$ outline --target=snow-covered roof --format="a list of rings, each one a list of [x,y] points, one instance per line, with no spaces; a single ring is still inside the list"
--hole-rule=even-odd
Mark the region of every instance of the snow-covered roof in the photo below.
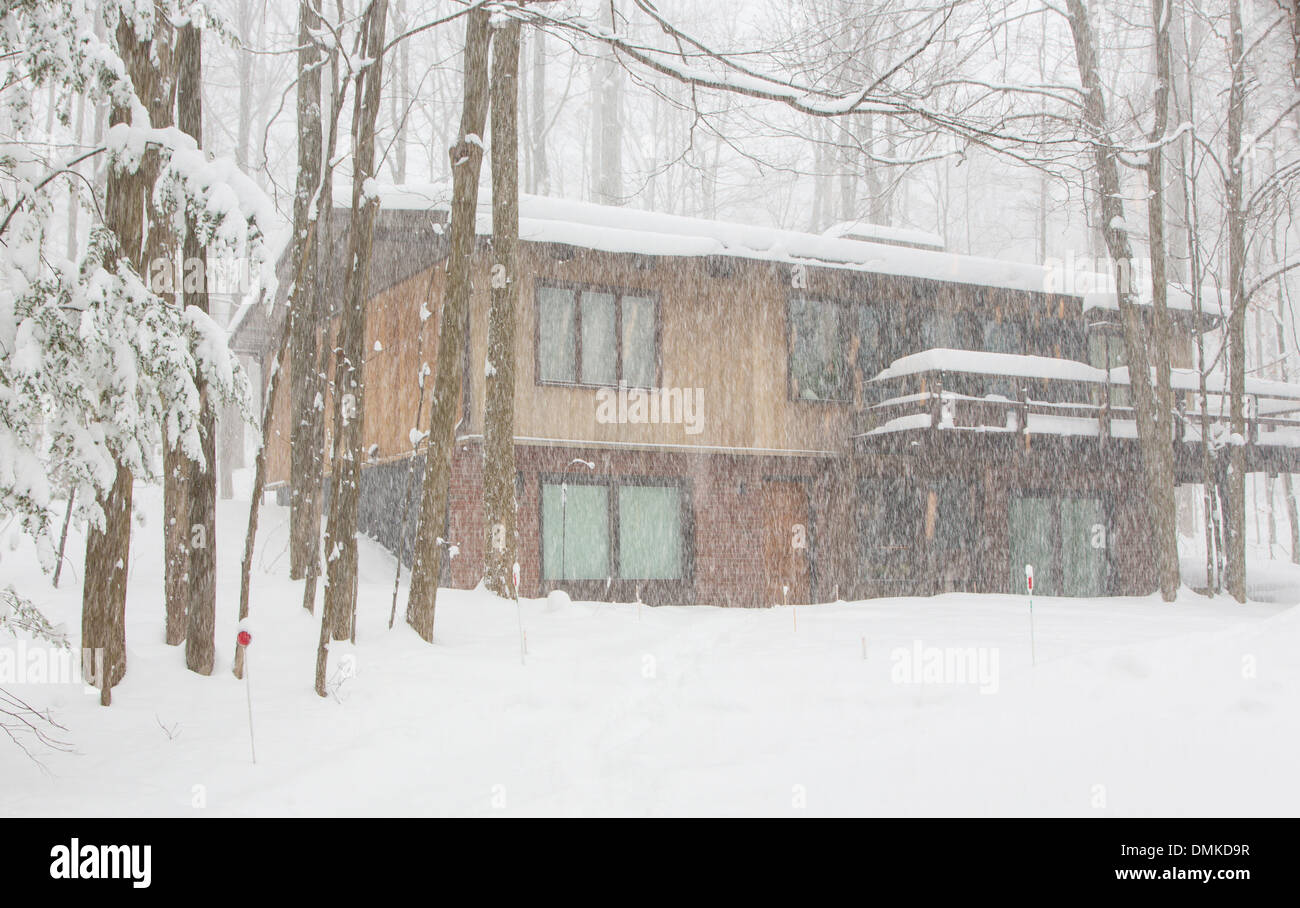
[[[1029,355],[996,353],[942,348],[935,348],[902,357],[895,360],[871,380],[881,381],[928,372],[944,372],[1048,379],[1102,384],[1125,385],[1130,383],[1129,368],[1122,366],[1108,371],[1074,360]],[[1245,380],[1245,393],[1268,399],[1300,401],[1300,384],[1247,376]],[[1199,374],[1195,369],[1171,369],[1171,387],[1181,391],[1199,391]],[[1229,393],[1228,377],[1221,371],[1212,371],[1206,374],[1206,387],[1210,394],[1221,395]]]
[[[823,231],[822,236],[852,239],[929,249],[943,251],[946,245],[943,237],[936,233],[916,229],[882,225],[856,220],[837,223]]]
[[[1085,311],[1091,309],[1118,311],[1118,301],[1115,289],[1107,289],[1081,293]],[[1221,315],[1229,310],[1227,295],[1211,288],[1204,288],[1202,292],[1201,304],[1203,313],[1210,315]],[[1169,285],[1166,295],[1166,305],[1172,311],[1190,312],[1194,310],[1192,297],[1190,291],[1174,285]],[[1152,287],[1146,286],[1139,299],[1139,305],[1152,306]],[[1097,284],[1105,283],[1106,276],[1097,276]]]
[[[874,227],[878,236],[895,242],[872,241],[721,221],[525,194],[520,196],[520,240],[561,244],[602,251],[670,257],[721,256],[832,268],[1043,293],[1048,273],[1043,266],[899,245],[900,241],[932,245],[938,238],[926,232]],[[378,198],[383,209],[421,209],[447,211],[451,193],[447,184],[385,185],[372,181],[367,192]],[[481,192],[477,222],[479,234],[491,233],[491,202]],[[865,225],[855,225],[852,232],[860,234]]]
[[[1105,383],[1107,379],[1107,371],[1074,360],[1028,355],[936,348],[909,355],[896,360],[872,380],[880,381],[918,373],[939,371]]]

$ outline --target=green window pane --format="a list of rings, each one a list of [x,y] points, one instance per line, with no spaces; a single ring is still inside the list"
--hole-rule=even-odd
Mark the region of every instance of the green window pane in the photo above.
[[[936,483],[937,505],[935,536],[935,546],[942,551],[952,551],[964,549],[973,551],[976,546],[977,537],[976,533],[977,525],[973,508],[971,487],[959,481],[941,481]]]
[[[988,352],[1007,354],[1025,354],[1025,350],[1021,328],[1017,322],[1007,319],[1002,321],[990,320],[983,324],[983,349]],[[991,377],[985,382],[984,394],[997,395],[1009,399],[1016,399],[1018,395],[1017,380],[1001,377]]]
[[[1054,567],[1055,498],[1012,497],[1009,502],[1010,562],[1010,591],[1019,594],[1026,593],[1025,564],[1034,566],[1034,592],[1038,595],[1049,596],[1060,595]]]
[[[879,311],[873,307],[860,307],[857,312],[857,329],[856,333],[857,353],[857,362],[864,381],[869,380],[878,374],[888,365],[883,359],[882,339]]]
[[[1122,336],[1109,332],[1097,331],[1089,334],[1088,341],[1088,354],[1090,364],[1097,368],[1111,370],[1126,365],[1124,342]],[[1129,406],[1129,390],[1127,386],[1119,385],[1111,385],[1111,406]],[[1102,388],[1097,388],[1095,392],[1098,404],[1102,398]]]
[[[571,382],[575,380],[574,292],[568,289],[544,287],[539,290],[538,318],[539,322],[538,377],[544,381],[564,381]]]
[[[645,297],[623,296],[622,301],[622,320],[623,378],[629,387],[649,388],[655,385],[655,307],[653,299]]]
[[[641,486],[627,485],[618,489],[620,577],[627,579],[675,579],[682,577],[682,560],[681,493],[678,487]]]
[[[1105,594],[1107,561],[1107,532],[1103,506],[1099,498],[1066,498],[1061,500],[1061,543],[1063,586],[1063,594],[1067,596],[1101,596]]]
[[[937,349],[941,348],[960,349],[964,347],[960,340],[958,322],[956,316],[952,313],[940,310],[931,310],[926,316],[922,325],[922,337],[923,349]]]
[[[569,484],[564,488],[558,483],[547,483],[542,488],[543,572],[546,579],[603,579],[610,576],[609,560],[608,488],[603,485]]]
[[[613,293],[583,292],[581,296],[582,371],[581,382],[589,384],[616,385],[617,348],[615,342],[615,299]]]
[[[794,298],[790,305],[791,337],[791,372],[794,396],[800,399],[817,400],[838,400],[844,398],[844,388],[842,336],[840,329],[841,307],[837,304],[799,298]]]

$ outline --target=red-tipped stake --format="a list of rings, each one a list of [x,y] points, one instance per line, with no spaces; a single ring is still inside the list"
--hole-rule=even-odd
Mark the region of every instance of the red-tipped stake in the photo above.
[[[512,568],[512,580],[513,592],[517,610],[517,615],[519,624],[521,652],[521,665],[526,665],[526,635],[523,628],[522,613],[519,598],[519,589],[520,567],[517,561]]]
[[[251,699],[251,684],[249,666],[246,647],[251,643],[251,633],[245,629],[240,629],[237,635],[237,645],[244,651],[244,677],[246,689],[246,694],[250,739],[250,750],[253,764],[256,763],[254,732]]]
[[[1029,601],[1029,609],[1031,640],[1031,664],[1036,666],[1036,652],[1034,628],[1033,605],[1033,578],[1034,570],[1032,564],[1025,564],[1025,571]]]

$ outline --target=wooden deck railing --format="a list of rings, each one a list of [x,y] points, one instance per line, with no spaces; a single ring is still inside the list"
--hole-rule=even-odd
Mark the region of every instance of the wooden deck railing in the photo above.
[[[946,369],[919,369],[903,374],[877,378],[867,383],[868,400],[862,403],[853,435],[858,438],[873,438],[894,433],[924,430],[1095,437],[1103,443],[1112,438],[1136,438],[1135,410],[1127,401],[1129,386],[1098,369],[1099,381],[1055,378],[1049,375],[1014,375]],[[1246,394],[1244,445],[1300,448],[1300,387],[1274,382],[1254,382],[1267,389]],[[1176,387],[1175,434],[1183,442],[1199,442],[1202,425],[1200,392],[1186,387]],[[1211,437],[1219,444],[1227,438],[1229,422],[1228,393],[1219,387],[1209,392]]]

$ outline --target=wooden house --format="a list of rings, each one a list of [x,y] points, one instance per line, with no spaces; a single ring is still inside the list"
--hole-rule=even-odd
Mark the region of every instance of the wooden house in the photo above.
[[[1023,593],[1023,564],[1035,563],[1038,593],[1073,596],[1146,593],[1156,588],[1122,353],[1104,295],[1057,292],[1042,267],[947,253],[939,240],[911,232],[868,229],[823,236],[526,196],[522,200],[515,425],[521,592],[532,597],[560,587],[583,599],[752,606],[963,590],[990,593]],[[412,448],[412,428],[427,430],[427,399],[420,415],[419,370],[434,363],[446,260],[446,201],[418,191],[384,196],[369,283],[362,530],[410,562],[423,456]],[[478,582],[486,540],[482,514],[482,441],[489,299],[490,225],[485,225],[476,252],[467,348],[450,353],[462,358],[463,412],[457,431],[446,539],[459,550],[445,565],[445,583],[468,588]],[[1257,381],[1249,453],[1253,470],[1291,465],[1300,427],[1290,425],[1300,388]],[[1198,426],[1191,342],[1198,327],[1182,297],[1174,300],[1176,382],[1180,388],[1179,480],[1198,481]],[[282,487],[289,479],[287,392],[275,408],[268,478]],[[283,306],[240,319],[241,349],[257,345],[268,358]],[[335,263],[345,259],[346,236],[329,237]],[[341,295],[341,263],[325,279]]]

